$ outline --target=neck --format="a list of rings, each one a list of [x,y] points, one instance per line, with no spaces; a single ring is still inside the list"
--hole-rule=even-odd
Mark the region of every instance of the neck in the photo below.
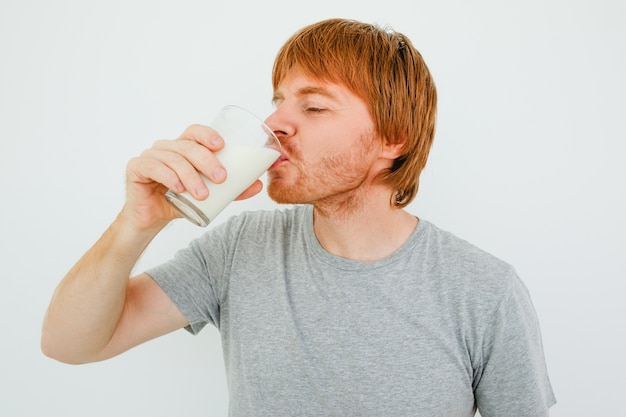
[[[384,259],[398,249],[409,237],[417,225],[418,219],[404,210],[393,207],[390,202],[390,191],[385,187],[374,187],[365,195],[358,196],[354,195],[338,201],[326,201],[314,204],[314,229],[317,239],[325,250],[334,255],[345,258],[369,262]]]

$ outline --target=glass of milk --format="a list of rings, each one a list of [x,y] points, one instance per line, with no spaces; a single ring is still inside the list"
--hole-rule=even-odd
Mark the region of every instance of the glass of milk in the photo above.
[[[209,190],[209,196],[204,200],[197,200],[187,192],[178,193],[168,190],[164,197],[186,218],[198,226],[205,227],[231,202],[258,179],[279,157],[281,153],[281,146],[278,139],[270,128],[260,119],[248,111],[238,106],[228,105],[223,108],[209,126],[215,130],[221,135],[225,143],[224,148],[214,154],[227,171],[227,177],[225,181],[219,184],[214,183],[202,176],[205,183]]]

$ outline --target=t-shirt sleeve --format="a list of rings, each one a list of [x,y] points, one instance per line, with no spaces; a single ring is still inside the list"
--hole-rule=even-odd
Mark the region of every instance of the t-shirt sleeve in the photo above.
[[[485,337],[482,344],[482,354],[481,369],[477,370],[474,389],[477,406],[482,417],[539,417],[548,416],[550,408],[556,401],[549,379],[545,361],[539,325],[536,314],[527,290],[523,283],[516,276],[509,281],[508,290],[497,306],[489,326],[485,330]]]
[[[158,266],[149,269],[145,272],[153,278],[187,319],[189,323],[186,329],[193,334],[197,334],[206,324],[212,324],[219,328],[220,316],[220,301],[224,282],[225,260],[228,256],[227,245],[230,224],[222,224],[194,240],[185,248],[178,251],[172,259]]]

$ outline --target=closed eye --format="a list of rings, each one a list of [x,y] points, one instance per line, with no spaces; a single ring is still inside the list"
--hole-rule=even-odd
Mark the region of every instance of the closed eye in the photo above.
[[[318,114],[323,113],[327,109],[315,107],[308,107],[304,109],[307,113]]]

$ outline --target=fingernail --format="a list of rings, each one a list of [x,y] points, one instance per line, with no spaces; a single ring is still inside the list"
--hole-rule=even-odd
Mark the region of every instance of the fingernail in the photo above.
[[[219,167],[213,170],[212,177],[214,180],[221,180],[226,177],[226,172],[224,168],[220,167]]]
[[[198,186],[200,187],[196,188],[196,193],[199,198],[203,198],[204,197],[208,194],[208,189],[205,187],[207,186]]]
[[[213,146],[220,146],[221,142],[221,140],[219,136],[215,136],[210,139],[210,144]]]

